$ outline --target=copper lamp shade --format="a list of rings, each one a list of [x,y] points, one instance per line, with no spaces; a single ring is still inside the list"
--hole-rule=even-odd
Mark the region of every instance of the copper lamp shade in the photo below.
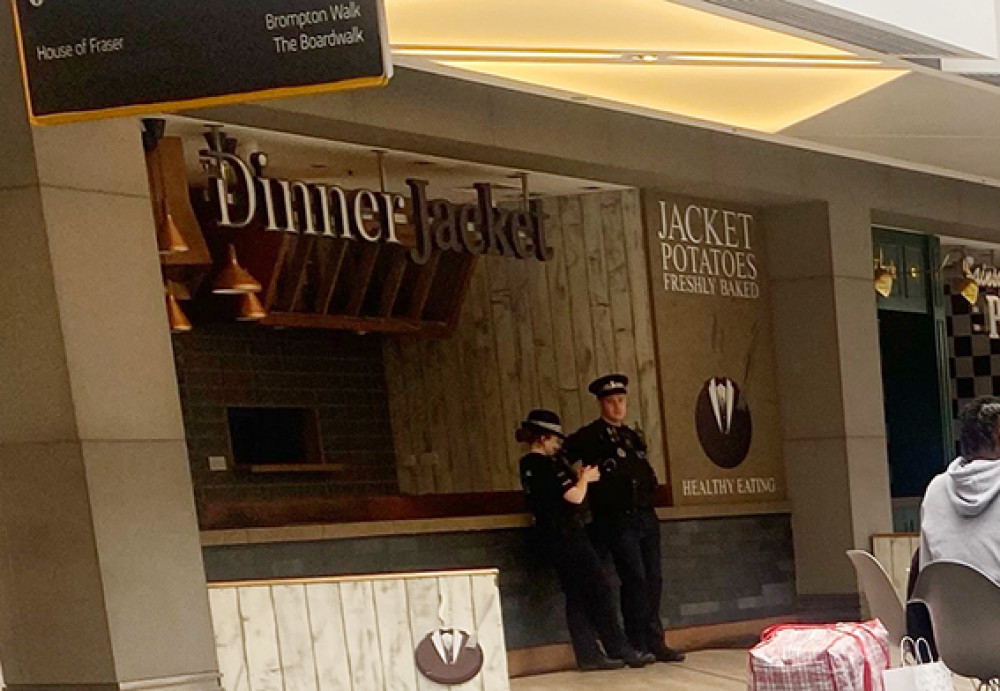
[[[190,332],[193,327],[176,299],[169,289],[166,292],[166,304],[170,329],[171,333],[183,333]]]
[[[212,292],[216,294],[250,294],[260,292],[262,288],[261,284],[247,271],[239,264],[234,245],[228,245],[228,257],[226,263],[216,276],[213,285]]]
[[[166,212],[163,224],[158,224],[157,233],[157,238],[159,253],[163,255],[186,252],[190,249],[174,220],[172,214]]]
[[[237,321],[247,322],[260,321],[268,314],[255,293],[246,293],[241,296],[240,309]]]

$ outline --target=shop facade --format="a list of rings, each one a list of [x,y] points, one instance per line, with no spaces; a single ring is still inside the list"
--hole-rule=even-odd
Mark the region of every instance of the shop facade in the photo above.
[[[163,309],[163,279],[205,281],[230,243],[259,282],[267,284],[253,246],[296,234],[238,227],[213,238],[203,209],[184,216],[166,188],[150,185],[138,119],[33,130],[26,124],[17,70],[3,70],[3,136],[10,145],[0,180],[2,239],[4,316],[19,336],[0,340],[3,423],[3,518],[12,568],[0,580],[8,601],[36,604],[7,610],[0,635],[6,679],[13,686],[79,683],[211,688],[216,665],[204,582],[498,568],[508,659],[512,673],[559,667],[569,659],[557,588],[532,544],[517,490],[513,425],[533,405],[558,408],[571,428],[597,415],[585,386],[597,374],[620,369],[633,378],[632,415],[647,434],[660,480],[666,590],[662,615],[679,643],[691,645],[756,634],[766,622],[809,616],[848,617],[858,606],[854,577],[843,550],[869,547],[872,535],[893,530],[872,255],[873,225],[986,241],[996,232],[997,191],[990,187],[402,69],[387,89],[203,110],[168,121],[166,135],[192,141],[203,124],[217,124],[257,152],[285,135],[320,150],[329,142],[472,165],[591,183],[601,187],[496,204],[540,221],[551,256],[498,257],[443,250],[441,282],[404,263],[365,256],[365,213],[355,230],[346,282],[330,284],[324,315],[338,314],[341,328],[301,328],[307,320],[236,325],[237,314],[201,313],[191,300],[193,331],[168,338]],[[233,430],[262,424],[253,414],[269,410],[298,443],[259,459],[239,459]],[[172,266],[155,252],[164,199],[186,241],[192,228],[205,231],[207,260]],[[272,314],[305,312],[313,255],[293,250],[270,268],[298,266],[304,279],[283,295],[278,272]],[[713,451],[712,436],[721,431],[745,433],[746,449]],[[213,182],[183,146],[182,169],[189,184]],[[329,467],[269,470],[283,462]],[[412,306],[425,283],[429,304]],[[385,316],[384,286],[395,286]]]
[[[991,193],[976,185],[571,105],[557,104],[577,142],[538,126],[556,106],[545,99],[404,71],[390,90],[350,98],[217,110],[197,115],[238,128],[275,129],[314,139],[340,137],[369,147],[599,181],[619,188],[542,198],[535,203],[555,250],[551,262],[481,258],[453,335],[442,338],[383,337],[385,433],[393,436],[394,469],[384,485],[411,499],[392,521],[369,501],[346,503],[335,521],[299,516],[304,525],[274,531],[274,516],[256,522],[249,504],[233,522],[203,525],[208,577],[230,579],[374,571],[499,566],[507,640],[514,673],[566,663],[570,658],[560,620],[535,617],[540,607],[559,612],[559,594],[531,549],[526,518],[516,509],[516,448],[509,437],[519,411],[542,403],[561,411],[571,427],[595,414],[584,385],[601,370],[621,369],[632,375],[634,417],[664,454],[656,460],[662,482],[666,587],[663,617],[680,641],[735,638],[772,621],[809,616],[842,617],[858,610],[854,576],[842,551],[855,546],[870,548],[872,535],[893,532],[893,516],[880,373],[877,298],[872,282],[873,227],[882,225],[950,228],[949,232],[989,233],[987,213],[976,219],[975,199]],[[736,472],[712,462],[697,434],[694,390],[735,370],[738,390],[750,381],[755,442]],[[714,267],[700,263],[715,239],[698,222],[717,211],[719,248],[750,252],[751,259],[733,257],[732,278],[740,285],[723,289]],[[206,334],[176,337],[182,353]],[[353,341],[380,337],[342,334],[342,351]],[[744,236],[743,218],[753,223],[754,239]],[[192,459],[212,454],[199,447]]]

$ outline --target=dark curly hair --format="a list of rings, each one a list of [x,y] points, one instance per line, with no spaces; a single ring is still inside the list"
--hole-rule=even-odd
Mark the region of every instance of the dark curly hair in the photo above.
[[[989,458],[994,459],[1000,457],[1000,444],[998,444],[998,432],[1000,432],[1000,399],[988,396],[979,398],[965,407],[961,412],[959,417],[960,425],[960,449],[963,457],[967,460],[974,460],[980,458]]]

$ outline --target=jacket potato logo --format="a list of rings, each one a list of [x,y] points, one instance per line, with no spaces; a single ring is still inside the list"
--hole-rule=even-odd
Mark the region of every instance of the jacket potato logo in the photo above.
[[[418,645],[415,652],[416,664],[421,674],[432,682],[445,685],[462,684],[471,680],[480,672],[484,663],[484,653],[475,636],[458,629],[448,629],[442,628],[427,634]]]
[[[752,422],[750,410],[738,385],[728,377],[710,379],[704,386],[697,399],[695,415],[696,429],[701,446],[711,461],[718,466],[725,469],[735,469],[747,459],[752,439]]]

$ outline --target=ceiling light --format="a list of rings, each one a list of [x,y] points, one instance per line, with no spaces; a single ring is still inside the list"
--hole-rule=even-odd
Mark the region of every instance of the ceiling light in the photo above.
[[[473,46],[483,49],[519,49],[532,52],[543,45],[565,51],[628,53],[688,52],[754,54],[848,55],[844,50],[675,2],[656,0],[504,0],[385,0],[391,44],[403,47],[439,47]]]
[[[621,60],[625,55],[619,52],[593,51],[571,51],[539,49],[535,50],[494,48],[486,49],[471,47],[425,47],[395,46],[392,50],[395,55],[406,56],[440,58],[444,59],[453,58],[474,60],[475,59],[502,59],[555,60],[594,61]]]
[[[641,109],[769,133],[778,132],[908,74],[903,70],[823,66],[808,67],[783,65],[705,65],[660,63],[638,66],[634,62],[598,63],[491,61],[439,61],[442,66],[508,80],[555,92],[565,98],[576,94]]]
[[[707,63],[723,65],[735,64],[800,66],[859,67],[869,67],[881,65],[879,60],[851,57],[823,56],[805,56],[753,54],[719,54],[673,53],[668,56],[669,61],[691,63]]]
[[[398,46],[393,49],[396,55],[423,57],[438,60],[499,60],[542,62],[581,62],[682,63],[714,65],[787,66],[823,67],[876,67],[882,64],[879,60],[854,56],[803,54],[791,55],[764,53],[682,52],[672,51],[662,52],[626,53],[597,50],[589,51],[576,51],[553,49],[526,50],[519,48],[482,48],[458,45],[437,47],[429,46]]]

